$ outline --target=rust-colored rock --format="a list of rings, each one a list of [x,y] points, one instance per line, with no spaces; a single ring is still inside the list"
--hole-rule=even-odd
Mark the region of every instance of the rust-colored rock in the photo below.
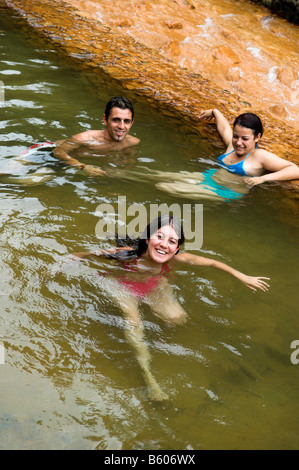
[[[271,106],[269,107],[269,111],[279,119],[284,118],[282,119],[287,119],[287,115],[288,115],[286,108],[283,104],[276,104],[278,105]]]
[[[273,72],[281,63],[287,69],[298,69],[298,55],[299,33],[298,27],[287,22],[283,19],[271,14],[269,10],[261,6],[257,6],[248,1],[226,0],[222,2],[218,0],[193,0],[192,5],[186,0],[125,0],[121,2],[114,0],[66,0],[79,9],[81,14],[98,19],[100,14],[101,21],[113,28],[115,18],[127,17],[134,20],[134,24],[123,31],[139,42],[159,52],[166,58],[175,61],[178,66],[186,68],[193,74],[199,74],[220,87],[238,95],[242,101],[250,103],[257,109],[269,110],[269,103],[274,106],[284,101],[287,107],[287,124],[299,131],[299,105],[293,99],[293,94],[289,84],[285,79],[280,80]],[[236,74],[227,73],[229,67],[224,57],[215,63],[212,52],[220,48],[226,48],[239,56],[240,76],[236,81]],[[167,28],[164,22],[182,23],[183,28]],[[175,52],[168,44],[177,44]]]
[[[220,46],[216,48],[215,48],[212,53],[213,58],[220,61],[225,62],[236,64],[240,64],[240,59],[239,57],[230,47],[226,46]]]
[[[175,20],[165,20],[163,23],[164,25],[170,29],[183,29],[183,23],[181,21]]]
[[[281,66],[277,68],[277,79],[281,81],[285,86],[291,87],[293,82],[296,80],[297,74],[298,73],[295,69],[295,67],[285,67]],[[298,43],[298,47],[299,49],[299,45]]]
[[[172,58],[173,58],[177,57],[180,53],[180,46],[179,41],[175,40],[171,40],[169,44],[167,44],[165,48],[162,49],[165,51],[167,51],[168,55]]]
[[[241,77],[241,72],[239,68],[237,67],[231,67],[227,70],[226,74],[226,78],[231,82],[236,82],[240,81]]]

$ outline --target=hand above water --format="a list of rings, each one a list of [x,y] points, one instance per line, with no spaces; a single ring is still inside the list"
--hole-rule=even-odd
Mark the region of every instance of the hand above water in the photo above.
[[[249,288],[255,291],[258,289],[265,291],[267,291],[270,286],[265,280],[270,280],[270,278],[266,277],[257,277],[244,275],[244,277],[240,280]]]
[[[243,178],[243,180],[248,186],[253,187],[253,186],[261,184],[265,182],[262,176],[259,176],[255,177],[249,177]]]
[[[213,116],[213,109],[208,109],[210,110],[205,110],[200,113],[198,117],[199,120],[203,119],[207,119],[210,120]]]

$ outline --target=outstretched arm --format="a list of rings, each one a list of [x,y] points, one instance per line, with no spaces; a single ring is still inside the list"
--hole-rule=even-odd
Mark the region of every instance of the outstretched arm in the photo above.
[[[105,250],[99,250],[92,252],[79,252],[73,253],[65,258],[56,265],[53,268],[48,275],[48,276],[52,277],[59,273],[63,271],[66,266],[74,262],[79,261],[87,258],[92,259],[109,258],[110,256],[123,250],[127,251],[133,249],[130,247],[118,247],[113,249]]]
[[[106,173],[99,168],[90,166],[85,164],[74,158],[69,155],[70,152],[79,148],[84,144],[84,141],[77,136],[74,136],[69,139],[63,141],[57,145],[53,152],[55,157],[63,161],[67,165],[74,166],[78,168],[86,173],[90,176],[102,175]]]
[[[62,272],[68,265],[81,259],[88,258],[97,258],[100,256],[104,256],[102,252],[82,252],[80,253],[74,253],[70,255],[63,259],[52,268],[46,275],[47,278],[53,277],[58,274]]]
[[[220,111],[216,109],[211,109],[203,111],[199,115],[199,120],[206,119],[210,120],[210,119],[214,118],[217,130],[225,145],[227,149],[228,148],[233,145],[232,144],[232,135],[233,135],[231,127],[228,121]]]
[[[269,280],[271,278],[263,277],[259,277],[249,276],[229,266],[222,262],[188,253],[180,253],[175,257],[177,261],[186,263],[190,265],[212,267],[223,271],[235,277],[248,287],[253,290],[259,289],[265,291],[267,291],[270,286],[265,280]]]

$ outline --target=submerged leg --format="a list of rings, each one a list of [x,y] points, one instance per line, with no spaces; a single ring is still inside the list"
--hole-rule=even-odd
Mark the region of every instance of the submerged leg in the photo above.
[[[210,200],[216,202],[224,202],[227,200],[235,200],[239,199],[249,191],[241,177],[237,175],[234,175],[223,169],[209,169],[202,172],[190,172],[186,171],[172,172],[168,172],[150,169],[139,165],[141,171],[113,170],[107,173],[109,176],[131,181],[135,181],[154,182],[157,189],[169,193],[173,196],[177,196],[190,199],[203,200]]]
[[[163,289],[157,289],[148,295],[149,303],[154,314],[160,318],[168,324],[172,324],[181,325],[185,323],[187,318],[187,314],[177,299],[175,298],[173,290],[168,281],[167,284],[163,286]]]
[[[211,190],[202,186],[196,184],[179,182],[172,183],[162,182],[156,184],[156,188],[162,191],[169,193],[174,196],[177,196],[199,200],[206,199],[210,200],[215,201],[223,202],[223,198]]]
[[[25,176],[15,177],[7,176],[6,180],[8,184],[9,183],[22,185],[31,186],[38,185],[51,180],[55,177],[55,173],[52,169],[48,168],[41,168],[32,173]]]
[[[128,341],[134,349],[137,360],[141,368],[146,385],[147,383],[149,397],[153,400],[158,401],[162,401],[168,399],[168,395],[163,392],[156,380],[153,376],[150,369],[150,363],[151,357],[147,346],[144,340],[144,326],[139,313],[138,308],[134,309],[130,306],[121,306],[122,309],[125,315],[127,323],[125,334]]]
[[[196,184],[204,180],[204,175],[200,172],[190,172],[186,171],[174,172],[168,172],[157,170],[150,169],[146,167],[142,166],[138,166],[142,171],[130,170],[110,170],[106,173],[112,177],[117,177],[121,179],[136,181],[138,177],[138,181],[171,182],[178,181]]]
[[[24,185],[37,185],[50,180],[54,178],[55,172],[51,168],[43,167],[39,168],[35,171],[30,172],[30,167],[28,171],[28,165],[32,164],[32,162],[21,159],[24,157],[14,157],[3,162],[0,167],[0,171],[1,181],[5,181],[7,183],[17,184]]]
[[[125,337],[134,350],[137,360],[141,368],[145,382],[148,388],[148,394],[151,399],[157,401],[162,401],[168,399],[168,395],[163,392],[156,380],[153,376],[150,369],[150,363],[151,357],[147,346],[144,340],[144,327],[138,307],[138,299],[136,298],[124,289],[120,289],[120,284],[112,280],[106,280],[106,286],[110,286],[109,291],[110,296],[112,296],[114,303],[123,311],[125,322]]]

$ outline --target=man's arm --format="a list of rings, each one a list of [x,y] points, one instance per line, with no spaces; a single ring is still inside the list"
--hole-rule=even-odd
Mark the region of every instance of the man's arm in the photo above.
[[[83,163],[69,155],[69,153],[81,147],[85,142],[84,138],[79,138],[76,136],[74,136],[69,139],[63,141],[57,145],[53,152],[55,157],[63,161],[67,165],[74,166],[88,174],[88,175],[93,176],[101,174],[101,175],[106,173],[99,168],[90,166]]]

